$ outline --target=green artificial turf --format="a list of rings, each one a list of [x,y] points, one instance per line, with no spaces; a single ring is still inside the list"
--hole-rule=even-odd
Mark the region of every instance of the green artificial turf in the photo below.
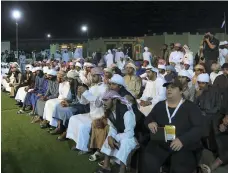
[[[1,96],[2,106],[1,115],[2,127],[1,136],[2,172],[5,173],[91,173],[95,171],[97,167],[97,162],[88,162],[88,155],[78,156],[78,152],[72,151],[70,149],[72,143],[68,141],[64,142],[60,142],[56,140],[57,136],[53,136],[47,133],[45,129],[40,129],[39,124],[30,124],[31,117],[24,115],[17,115],[16,113],[19,108],[15,104],[15,100],[10,98],[6,93],[2,93]]]

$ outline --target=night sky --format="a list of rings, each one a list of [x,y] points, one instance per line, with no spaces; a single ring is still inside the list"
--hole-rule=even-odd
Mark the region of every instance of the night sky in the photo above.
[[[2,40],[12,39],[15,38],[15,23],[11,16],[11,11],[16,8],[21,10],[23,14],[23,18],[19,22],[19,38],[22,39],[45,38],[45,34],[50,33],[55,38],[74,38],[86,36],[80,30],[81,25],[87,24],[89,28],[89,36],[92,37],[128,36],[142,36],[148,33],[148,30],[153,33],[172,32],[195,32],[199,29],[204,28],[220,28],[223,21],[223,15],[225,11],[228,19],[228,2],[146,2],[41,2],[22,2],[1,2],[1,26]]]

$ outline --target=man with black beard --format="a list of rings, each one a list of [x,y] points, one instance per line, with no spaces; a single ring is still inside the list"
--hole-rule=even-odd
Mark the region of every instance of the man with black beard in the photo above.
[[[121,97],[117,92],[113,90],[108,90],[110,91],[106,92],[102,98],[104,105],[105,112],[105,116],[108,118],[110,126],[109,127],[109,132],[107,137],[101,149],[101,152],[105,154],[105,157],[104,164],[101,169],[100,169],[95,173],[102,173],[111,172],[110,161],[110,157],[114,157],[118,159],[120,162],[120,173],[125,173],[126,171],[127,160],[130,153],[137,145],[137,141],[134,137],[134,131],[136,124],[136,119],[130,103],[126,100],[126,98]]]
[[[198,105],[204,117],[204,121],[203,137],[202,141],[204,145],[205,148],[207,148],[212,151],[216,151],[215,136],[218,132],[218,126],[220,122],[220,110],[222,105],[221,101],[222,101],[221,93],[217,87],[212,87],[214,86],[209,85],[209,75],[206,73],[202,73],[204,74],[200,74],[197,78],[198,88],[199,88],[196,93],[196,97],[195,101],[196,105]]]

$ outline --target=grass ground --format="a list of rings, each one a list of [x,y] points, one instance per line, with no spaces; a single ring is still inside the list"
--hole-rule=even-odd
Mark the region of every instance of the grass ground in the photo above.
[[[56,136],[52,136],[44,130],[40,129],[39,124],[30,124],[30,117],[25,115],[16,115],[18,108],[15,104],[14,100],[9,98],[9,96],[2,92],[1,98],[1,102],[2,106],[1,115],[2,124],[1,139],[2,169],[2,173],[92,173],[97,167],[97,162],[93,163],[88,161],[88,155],[78,156],[77,152],[69,150],[73,144],[69,141],[65,142],[60,142],[56,140]],[[212,154],[206,150],[203,155],[204,161],[203,163],[210,163],[214,159]],[[224,167],[222,167],[212,173],[228,173],[228,165]]]
[[[52,136],[44,130],[40,129],[39,124],[30,124],[30,117],[25,115],[16,115],[18,108],[15,104],[14,100],[9,98],[9,96],[2,92],[1,98],[2,104],[1,116],[2,124],[1,138],[2,170],[3,173],[64,173],[92,173],[97,167],[97,163],[92,163],[88,161],[88,155],[78,156],[76,151],[70,151],[71,143],[69,142],[60,142],[56,140],[56,136]]]

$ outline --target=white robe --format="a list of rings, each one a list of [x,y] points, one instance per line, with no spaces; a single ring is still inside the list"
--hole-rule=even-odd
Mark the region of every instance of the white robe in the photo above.
[[[48,100],[45,104],[43,116],[43,119],[49,121],[51,126],[57,127],[57,120],[53,118],[56,112],[56,108],[59,106],[62,106],[60,105],[61,101],[65,100],[70,100],[72,96],[71,94],[70,85],[68,81],[66,81],[64,82],[59,84],[59,94],[58,98]]]
[[[159,77],[154,81],[150,81],[152,80],[147,81],[146,86],[144,90],[143,94],[141,98],[136,101],[139,103],[140,103],[140,100],[149,101],[151,102],[151,105],[145,107],[141,106],[140,106],[139,110],[146,116],[150,113],[152,109],[158,102],[166,99],[166,88],[162,86],[165,82],[164,78],[160,77]]]
[[[1,68],[1,73],[2,77],[7,76],[6,74],[9,72],[9,68]]]
[[[121,58],[124,58],[124,54],[121,50],[121,52],[116,52],[115,55],[115,61],[117,64],[120,60],[121,62]]]
[[[175,68],[177,71],[178,73],[181,69],[181,67],[180,63],[183,62],[184,55],[183,52],[177,51],[175,51],[171,53],[169,57],[169,62],[174,62],[176,64],[175,67]]]
[[[221,67],[225,62],[226,58],[227,55],[228,57],[228,49],[224,48],[225,49],[219,49],[219,63]]]
[[[108,53],[105,57],[105,60],[107,68],[111,68],[111,66],[114,62],[114,57],[112,53]]]
[[[74,59],[83,58],[82,53],[82,48],[76,48],[76,49],[73,56],[74,56]]]
[[[82,104],[86,104],[90,103],[90,112],[88,113],[75,115],[70,118],[68,126],[67,133],[66,137],[75,141],[76,143],[76,148],[82,151],[88,151],[88,145],[90,137],[91,125],[93,120],[101,118],[104,114],[104,110],[103,107],[96,107],[95,103],[97,99],[101,100],[103,96],[107,89],[106,85],[102,83],[101,83],[91,87],[91,88],[83,93],[81,98],[79,98],[79,102]]]
[[[144,74],[140,75],[140,78],[142,78],[142,86],[145,87],[148,80],[147,79],[147,73],[143,73]]]
[[[186,52],[185,56],[184,54],[183,62],[187,60],[188,61],[190,66],[189,69],[193,70],[194,61],[193,52]]]
[[[123,70],[125,66],[126,63],[125,60],[123,61],[118,61],[117,63],[117,67],[121,70]]]
[[[15,95],[15,100],[20,101],[23,103],[27,93],[25,90],[26,87],[20,87],[17,92],[16,97]]]
[[[194,71],[190,69],[186,70],[188,71],[192,78],[193,78],[194,74]]]
[[[79,77],[82,82],[83,83],[87,85],[88,86],[90,86],[92,82],[91,73],[89,73],[86,77],[85,73],[86,75],[86,71],[85,70],[81,70],[79,73]]]
[[[136,139],[134,137],[134,129],[136,125],[135,116],[136,115],[132,112],[134,111],[126,111],[124,115],[124,121],[125,129],[123,133],[121,133],[117,134],[117,130],[116,129],[110,121],[108,121],[109,125],[110,125],[109,130],[108,136],[111,136],[118,142],[120,143],[120,145],[119,150],[116,149],[112,150],[109,145],[108,142],[108,137],[106,139],[101,149],[101,152],[109,156],[113,156],[114,157],[126,165],[127,163],[128,156],[132,150],[136,147],[138,143]],[[115,118],[115,114],[113,111],[114,116]]]
[[[15,82],[16,78],[15,79],[13,72],[9,79],[10,80],[9,83],[4,79],[2,79],[2,84],[5,89],[7,92],[11,92],[11,86],[10,88],[9,84],[13,84]]]
[[[219,73],[211,72],[210,77],[211,82],[213,85],[215,78],[216,80],[216,77],[224,73],[221,71]]]
[[[145,61],[145,60],[149,62],[149,65],[151,65],[152,61],[151,63],[152,59],[152,54],[150,52],[146,51],[143,53],[143,61]]]

